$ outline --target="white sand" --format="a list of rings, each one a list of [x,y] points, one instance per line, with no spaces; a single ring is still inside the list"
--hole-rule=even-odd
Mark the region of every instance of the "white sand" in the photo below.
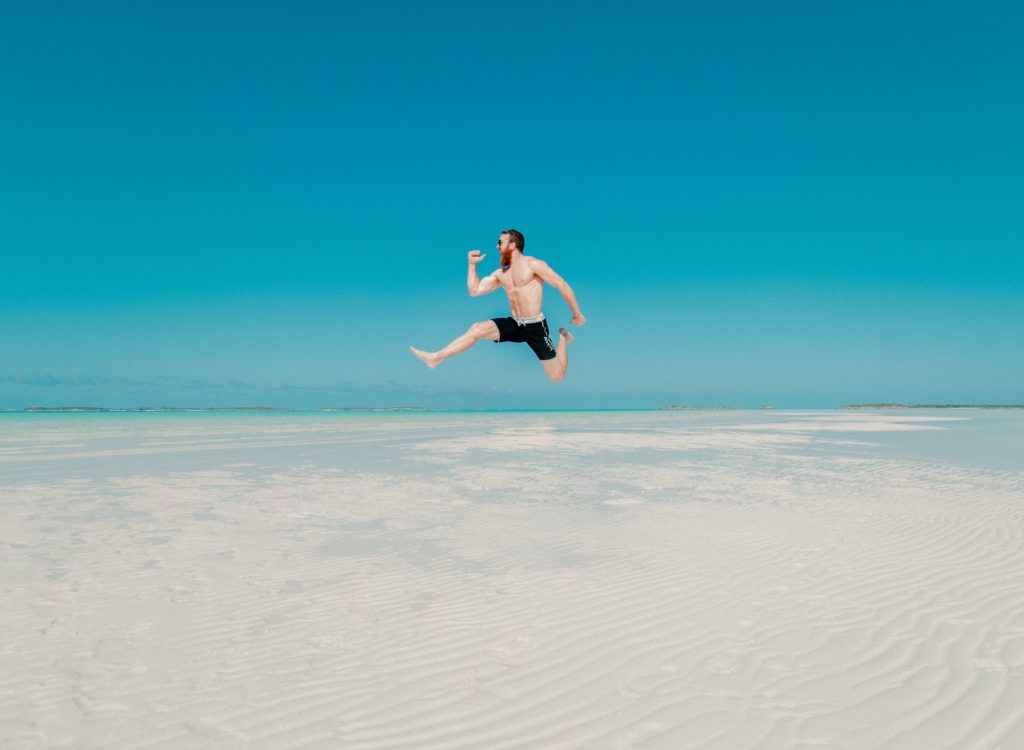
[[[951,460],[993,430],[1024,430],[1024,415],[1005,413],[673,413],[668,414],[104,416],[0,418],[0,747],[7,748],[850,748],[1024,748],[1024,467]]]

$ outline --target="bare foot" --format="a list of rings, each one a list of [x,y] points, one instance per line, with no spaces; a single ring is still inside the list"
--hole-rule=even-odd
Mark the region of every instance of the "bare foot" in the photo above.
[[[427,365],[431,370],[437,367],[438,362],[433,354],[421,351],[410,346],[409,348],[411,353]]]
[[[565,327],[559,328],[559,332],[561,336],[565,339],[567,345],[573,342],[574,337]]]

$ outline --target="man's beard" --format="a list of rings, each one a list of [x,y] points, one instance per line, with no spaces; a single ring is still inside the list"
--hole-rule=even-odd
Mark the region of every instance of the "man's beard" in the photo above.
[[[514,247],[510,249],[502,252],[501,257],[501,264],[504,268],[510,265],[512,257],[514,251]]]

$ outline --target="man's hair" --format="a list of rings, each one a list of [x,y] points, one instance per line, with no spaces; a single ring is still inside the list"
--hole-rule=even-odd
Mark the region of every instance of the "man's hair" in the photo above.
[[[502,231],[502,234],[506,234],[509,236],[509,240],[517,247],[520,252],[524,252],[525,248],[525,239],[522,233],[514,229],[507,229]]]

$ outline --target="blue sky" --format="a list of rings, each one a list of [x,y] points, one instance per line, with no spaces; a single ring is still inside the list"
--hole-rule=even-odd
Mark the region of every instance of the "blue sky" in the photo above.
[[[5,283],[0,301],[0,407],[19,408],[33,404],[359,406],[406,404],[468,408],[630,407],[687,404],[830,406],[863,401],[1024,402],[1024,50],[1024,10],[1016,3],[622,3],[124,3],[12,5],[0,30],[0,249]],[[470,300],[464,288],[466,250],[492,250],[500,228],[523,230],[529,252],[544,258],[574,286],[588,321],[573,344],[567,381],[551,385],[527,347],[486,343],[430,372],[408,354],[407,345],[437,349],[473,321],[507,313],[499,294]],[[565,325],[569,309],[549,290],[544,307],[554,325]]]

